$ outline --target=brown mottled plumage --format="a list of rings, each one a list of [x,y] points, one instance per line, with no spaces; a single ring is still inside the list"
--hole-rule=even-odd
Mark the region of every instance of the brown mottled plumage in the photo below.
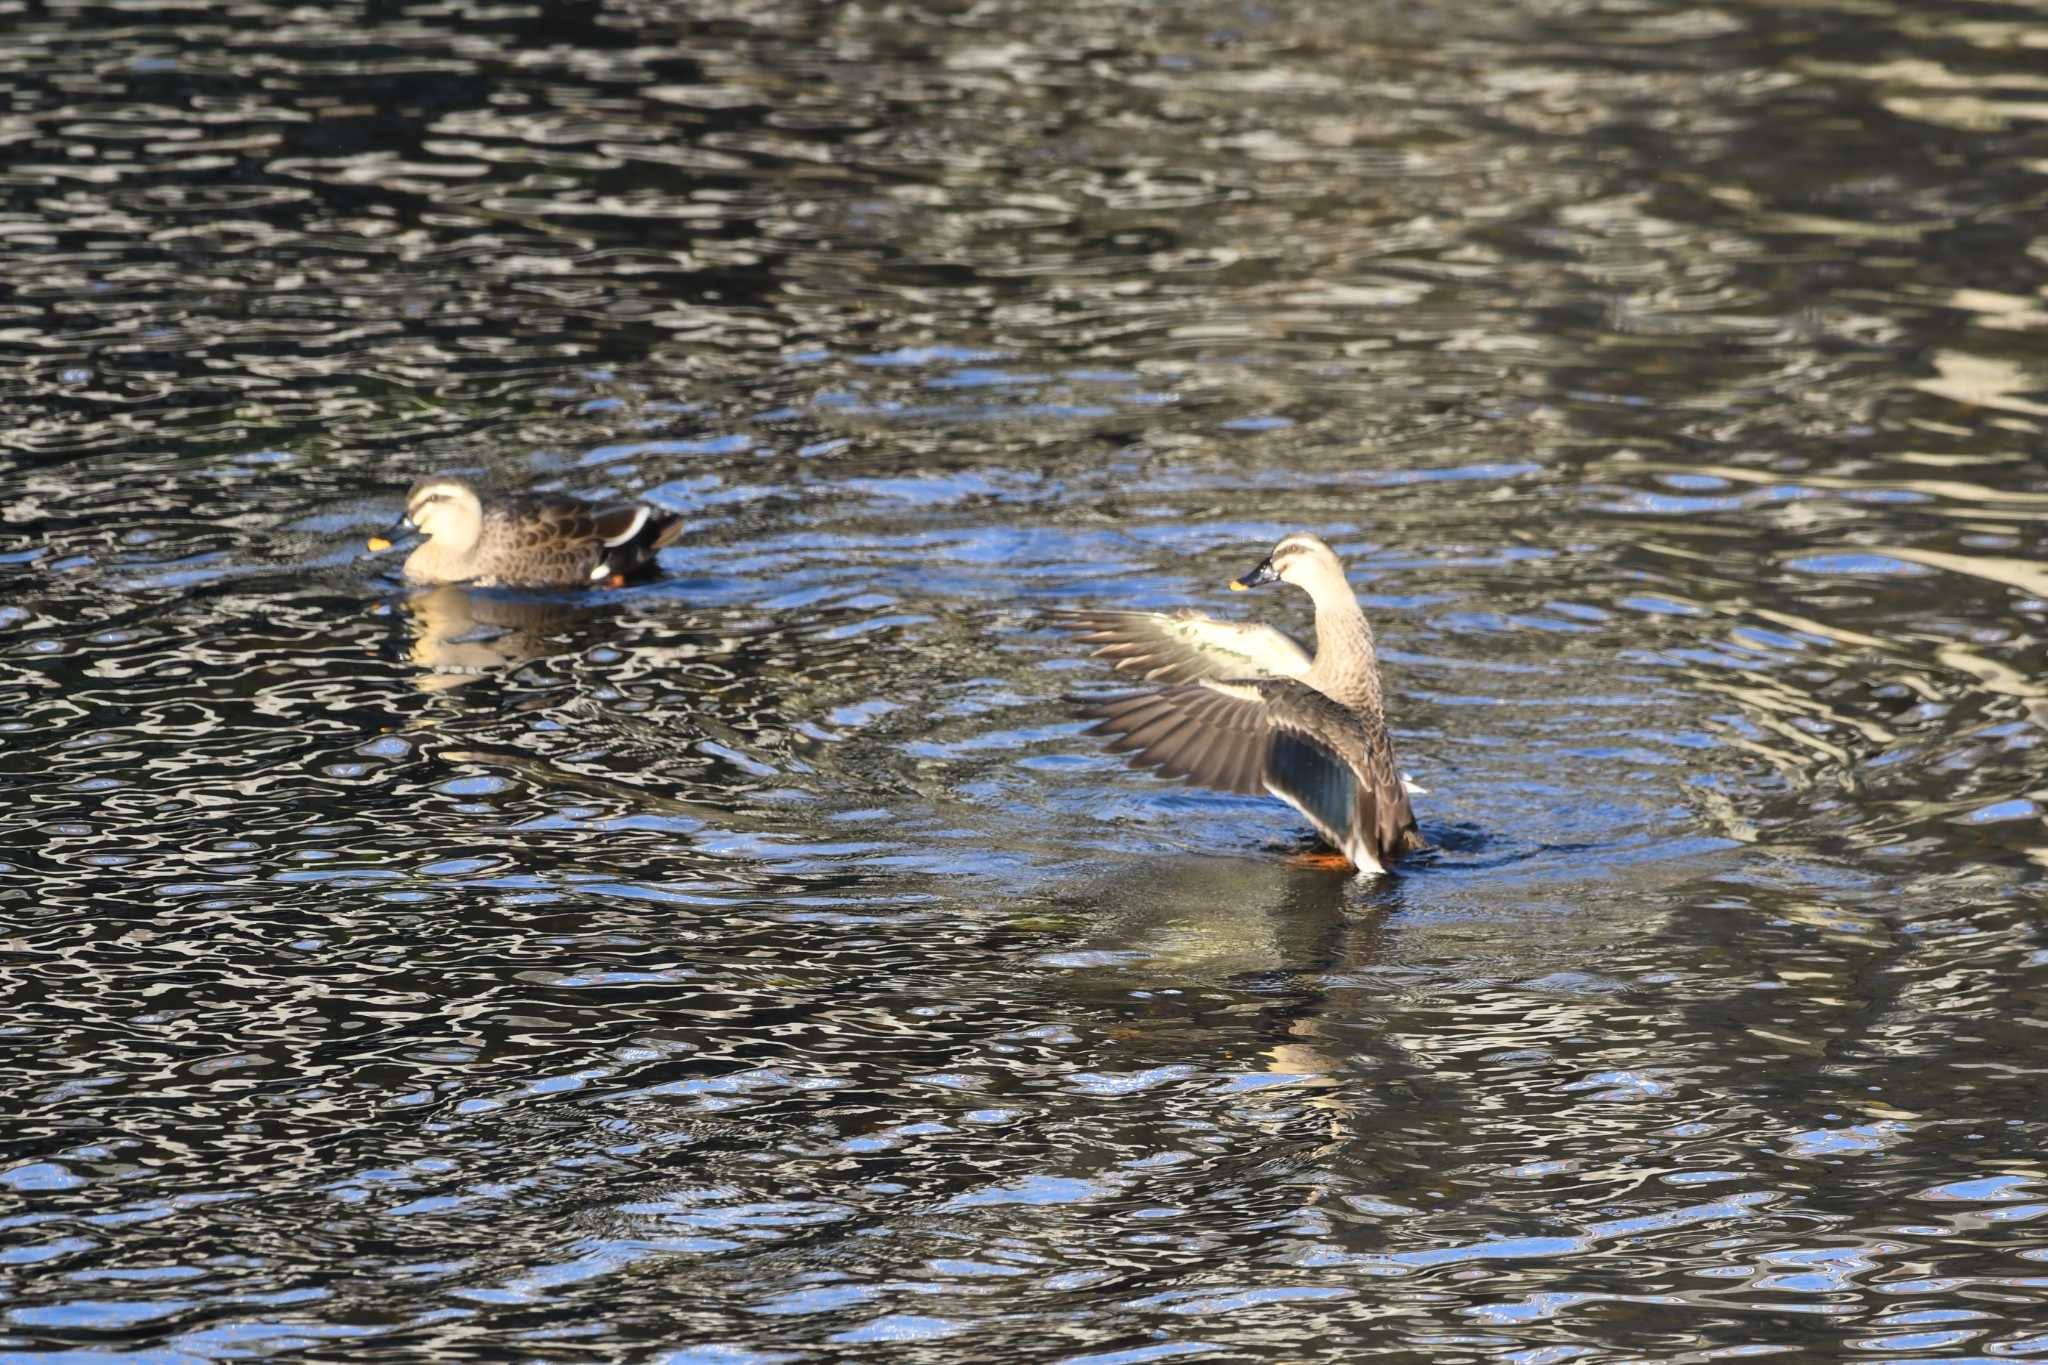
[[[1286,580],[1306,590],[1315,602],[1317,647],[1314,655],[1272,627],[1216,621],[1193,612],[1073,611],[1057,619],[1116,666],[1174,686],[1102,700],[1087,710],[1099,732],[1135,766],[1224,791],[1271,794],[1298,810],[1359,870],[1376,874],[1403,853],[1424,847],[1385,723],[1381,685],[1371,628],[1332,549],[1317,536],[1298,532],[1283,539],[1265,561],[1232,588]]]
[[[568,586],[613,585],[654,572],[657,552],[680,534],[681,518],[638,503],[594,504],[554,494],[484,502],[474,485],[461,477],[435,476],[420,480],[408,494],[405,520],[427,538],[407,558],[403,571],[410,581],[488,586]]]

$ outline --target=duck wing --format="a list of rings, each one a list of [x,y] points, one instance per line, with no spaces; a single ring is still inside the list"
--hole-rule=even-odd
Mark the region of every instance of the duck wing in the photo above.
[[[1110,660],[1117,670],[1135,672],[1148,681],[1172,684],[1190,683],[1206,679],[1295,678],[1307,672],[1313,661],[1307,649],[1286,633],[1267,625],[1219,620],[1185,608],[1170,612],[1071,610],[1054,614],[1054,625],[1076,633],[1077,642],[1094,646],[1090,656]]]
[[[1308,685],[1289,679],[1213,680],[1106,699],[1086,709],[1096,723],[1089,732],[1111,736],[1109,747],[1136,767],[1220,790],[1245,794],[1268,793],[1296,809],[1331,843],[1363,870],[1377,871],[1401,853],[1423,846],[1383,724],[1348,710]]]
[[[676,540],[684,527],[681,515],[655,509],[643,504],[629,504],[601,510],[600,518],[613,533],[606,540],[607,551],[602,562],[592,572],[592,578],[638,578],[656,572],[658,551]]]
[[[582,575],[595,582],[618,577],[634,578],[653,568],[656,551],[673,541],[683,528],[681,518],[640,503],[593,503],[557,494],[521,500],[513,510],[514,534],[534,547],[534,553],[552,553],[559,559],[574,560]]]

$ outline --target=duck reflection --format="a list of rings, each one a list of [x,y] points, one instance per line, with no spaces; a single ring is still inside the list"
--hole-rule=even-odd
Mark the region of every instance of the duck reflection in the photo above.
[[[1065,978],[1063,993],[1105,1013],[1120,1014],[1119,1032],[1144,1042],[1147,1051],[1189,1051],[1197,1065],[1233,1060],[1275,1084],[1287,1084],[1326,1120],[1332,1141],[1349,1135],[1354,1106],[1345,1094],[1346,1059],[1327,1040],[1324,1018],[1333,1007],[1333,983],[1373,965],[1383,952],[1388,918],[1399,902],[1398,883],[1383,878],[1365,881],[1340,873],[1261,858],[1189,858],[1119,872],[1087,889],[1088,902],[1113,909],[1099,930],[1067,957],[1078,968]]]
[[[445,691],[487,674],[559,651],[563,634],[592,610],[559,600],[513,597],[496,592],[443,585],[408,595],[402,602],[415,638],[407,657],[427,670],[417,682],[424,691]]]
[[[1088,947],[1116,963],[1099,984],[1129,990],[1128,975],[1172,976],[1189,985],[1326,968],[1344,953],[1356,918],[1372,919],[1380,883],[1318,868],[1301,868],[1271,859],[1183,856],[1117,872],[1087,888],[1090,899],[1110,912]]]

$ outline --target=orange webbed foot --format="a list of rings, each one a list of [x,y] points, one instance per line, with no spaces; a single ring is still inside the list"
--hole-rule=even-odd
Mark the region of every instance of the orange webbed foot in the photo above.
[[[1290,866],[1321,871],[1350,873],[1356,871],[1355,865],[1343,854],[1330,850],[1316,850],[1289,856],[1287,861]]]

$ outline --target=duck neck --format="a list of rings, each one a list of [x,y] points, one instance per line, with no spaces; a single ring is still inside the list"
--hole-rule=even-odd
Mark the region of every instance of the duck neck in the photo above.
[[[466,553],[443,544],[437,539],[428,539],[412,551],[405,562],[404,570],[408,577],[417,581],[448,583],[465,581],[472,576]]]
[[[1378,710],[1382,703],[1374,637],[1371,627],[1348,584],[1340,581],[1311,590],[1316,612],[1316,657],[1306,681],[1353,710]]]

